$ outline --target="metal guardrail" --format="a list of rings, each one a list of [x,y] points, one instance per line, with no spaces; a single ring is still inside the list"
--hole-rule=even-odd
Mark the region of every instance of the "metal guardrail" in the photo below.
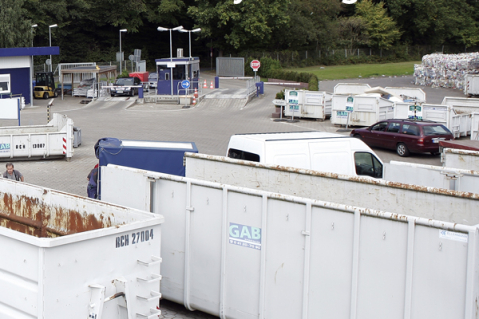
[[[246,85],[246,96],[247,98],[252,95],[255,94],[256,94],[257,89],[256,86],[256,81],[253,79],[248,79]]]

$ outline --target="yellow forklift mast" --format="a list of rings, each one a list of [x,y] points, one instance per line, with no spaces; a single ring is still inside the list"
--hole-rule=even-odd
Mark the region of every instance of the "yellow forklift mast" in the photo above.
[[[36,75],[36,83],[34,89],[34,98],[40,98],[47,99],[51,97],[57,97],[58,93],[55,87],[54,77],[52,72],[37,72]]]

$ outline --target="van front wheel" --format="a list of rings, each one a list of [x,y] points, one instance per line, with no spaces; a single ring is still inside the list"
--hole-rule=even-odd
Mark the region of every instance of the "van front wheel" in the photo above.
[[[402,157],[406,157],[409,156],[410,153],[407,147],[404,143],[398,143],[396,149],[398,155]]]

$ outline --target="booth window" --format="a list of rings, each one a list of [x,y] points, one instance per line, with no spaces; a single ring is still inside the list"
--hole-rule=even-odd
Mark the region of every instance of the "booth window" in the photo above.
[[[186,72],[185,65],[176,65],[175,69],[174,67],[173,70],[173,80],[185,80],[186,78]]]
[[[10,74],[1,74],[0,77],[0,92],[4,93],[2,94],[10,93]]]
[[[170,73],[165,73],[165,80],[169,80],[169,77]]]
[[[0,91],[9,91],[8,88],[8,82],[0,82]]]

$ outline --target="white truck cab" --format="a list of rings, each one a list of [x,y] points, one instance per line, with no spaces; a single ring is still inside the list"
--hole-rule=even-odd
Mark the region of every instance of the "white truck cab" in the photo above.
[[[383,163],[375,153],[363,142],[359,139],[334,133],[320,132],[291,132],[287,133],[269,133],[239,134],[233,135],[230,139],[226,156],[232,158],[291,167],[356,176],[369,176],[375,178],[383,178]]]

